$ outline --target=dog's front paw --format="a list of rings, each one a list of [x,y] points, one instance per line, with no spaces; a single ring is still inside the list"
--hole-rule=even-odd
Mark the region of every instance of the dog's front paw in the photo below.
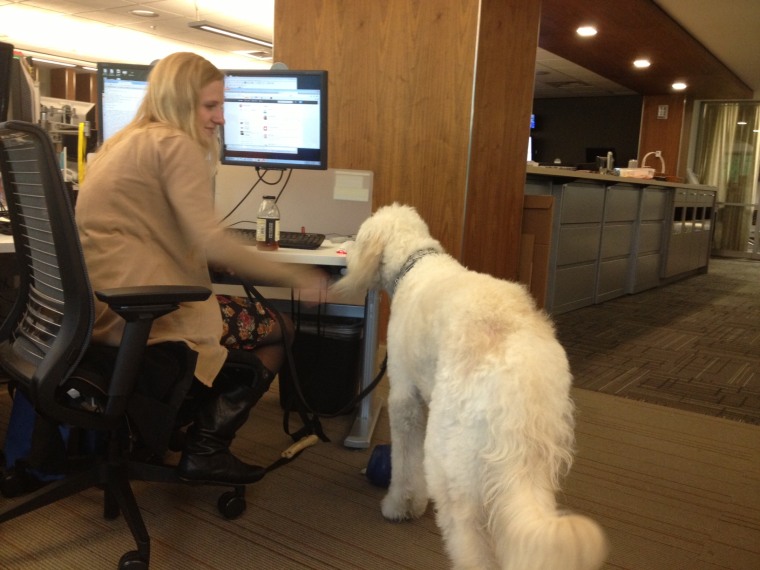
[[[414,496],[408,497],[399,496],[390,491],[381,502],[381,512],[386,519],[393,521],[399,521],[417,518],[423,515],[427,507],[428,502],[426,498],[421,499]]]

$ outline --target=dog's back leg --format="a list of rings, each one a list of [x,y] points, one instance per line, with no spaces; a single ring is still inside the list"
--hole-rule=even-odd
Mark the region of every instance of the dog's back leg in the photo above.
[[[429,494],[435,505],[437,523],[442,533],[447,552],[456,570],[494,570],[498,568],[486,522],[487,513],[480,480],[483,472],[481,455],[482,435],[488,428],[478,417],[453,415],[447,398],[439,398],[431,402],[425,445],[425,468]]]
[[[401,520],[419,517],[426,511],[428,497],[423,468],[423,449],[426,420],[426,411],[414,388],[400,378],[393,378],[391,382],[388,405],[392,444],[391,449],[391,480],[389,490],[382,502],[382,513],[385,518],[392,520]]]
[[[483,523],[482,505],[477,504],[471,497],[453,496],[448,491],[445,476],[434,467],[434,462],[428,462],[429,483],[431,495],[435,500],[437,524],[441,530],[446,550],[455,570],[495,570],[498,566],[493,554],[493,549]]]

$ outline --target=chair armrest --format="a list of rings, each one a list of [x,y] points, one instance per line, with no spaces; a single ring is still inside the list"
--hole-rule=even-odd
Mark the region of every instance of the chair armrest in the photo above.
[[[207,299],[211,293],[209,289],[198,286],[153,285],[149,286],[141,286],[114,288],[95,292],[96,298],[110,305],[121,306],[129,306],[169,304],[184,302],[201,301]]]
[[[133,392],[137,373],[150,332],[154,320],[177,309],[181,303],[207,300],[211,293],[209,289],[197,286],[172,286],[158,285],[151,286],[125,287],[96,291],[95,294],[98,299],[108,304],[111,309],[123,318],[126,322],[116,359],[113,376],[109,388],[109,400],[105,415],[117,416],[126,408],[128,396]]]

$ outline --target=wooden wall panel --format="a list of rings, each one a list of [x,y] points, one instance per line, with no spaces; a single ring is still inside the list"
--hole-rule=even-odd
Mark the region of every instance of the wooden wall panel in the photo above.
[[[639,145],[638,159],[641,166],[645,155],[650,152],[660,150],[665,163],[666,170],[665,174],[672,176],[683,176],[683,172],[679,173],[679,165],[684,164],[681,160],[686,102],[683,95],[644,96],[643,104]],[[661,166],[659,160],[651,155],[645,164],[650,167],[654,167],[659,174]],[[660,106],[667,106],[667,118],[658,118],[658,110]],[[687,136],[684,144],[688,144]]]
[[[414,205],[427,221],[433,233],[454,256],[460,255],[468,156],[473,74],[478,8],[477,0],[437,1],[383,0],[358,2],[350,0],[277,0],[275,7],[274,60],[285,62],[291,69],[308,68],[327,69],[329,74],[329,163],[332,168],[370,169],[374,172],[374,208],[396,201]]]
[[[72,100],[76,100],[76,71],[72,68],[57,68],[50,71],[50,96],[53,97]]]

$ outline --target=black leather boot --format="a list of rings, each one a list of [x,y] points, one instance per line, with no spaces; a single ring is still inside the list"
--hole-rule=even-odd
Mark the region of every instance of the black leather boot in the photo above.
[[[204,402],[196,416],[195,422],[188,428],[183,453],[178,465],[179,477],[184,480],[196,482],[240,485],[256,482],[264,476],[265,472],[263,467],[247,464],[235,457],[228,449],[237,431],[247,421],[250,411],[266,391],[275,375],[261,366],[263,370],[257,374],[252,386],[226,374],[216,379],[210,400]]]

